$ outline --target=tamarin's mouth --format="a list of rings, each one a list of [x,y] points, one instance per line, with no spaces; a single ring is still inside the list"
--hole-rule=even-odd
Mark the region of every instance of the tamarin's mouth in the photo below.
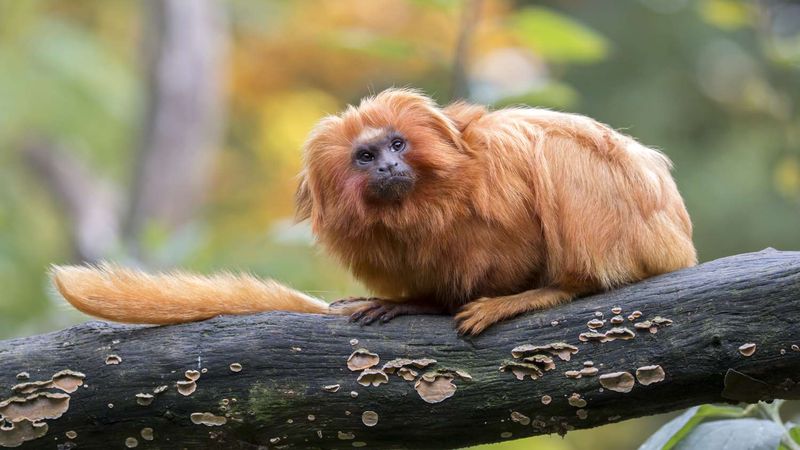
[[[397,202],[403,200],[413,189],[415,182],[414,178],[405,174],[393,174],[372,182],[369,187],[370,196],[376,200],[388,202]]]

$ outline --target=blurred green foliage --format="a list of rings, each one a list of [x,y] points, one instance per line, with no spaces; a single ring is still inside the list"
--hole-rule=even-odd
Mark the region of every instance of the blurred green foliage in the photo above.
[[[667,153],[675,161],[675,175],[695,224],[695,239],[702,261],[767,247],[800,248],[800,129],[798,118],[800,34],[771,29],[771,12],[745,0],[537,1],[485,1],[472,40],[468,69],[475,99],[499,106],[522,103],[584,113],[620,129]],[[386,86],[416,86],[444,102],[449,101],[453,54],[460,28],[462,2],[453,0],[265,1],[233,0],[225,3],[232,23],[227,72],[227,134],[216,165],[208,204],[194,226],[175,235],[154,228],[144,243],[160,263],[204,271],[240,269],[275,278],[329,299],[363,292],[342,269],[312,247],[306,228],[291,225],[292,198],[303,139],[317,119]],[[0,286],[0,339],[46,331],[86,319],[52,296],[45,277],[48,264],[72,261],[69,225],[40,180],[26,170],[18,150],[24,140],[41,136],[51,138],[85,160],[99,174],[125,187],[130,184],[146,95],[140,53],[143,14],[139,3],[116,0],[16,0],[0,2]],[[632,448],[660,424],[658,418],[572,433],[566,439],[540,438],[509,443],[495,448]]]

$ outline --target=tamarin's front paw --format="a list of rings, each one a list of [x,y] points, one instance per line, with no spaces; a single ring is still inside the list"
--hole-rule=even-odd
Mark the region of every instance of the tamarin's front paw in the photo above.
[[[458,331],[461,335],[469,335],[476,336],[498,321],[503,320],[495,314],[495,305],[491,305],[490,299],[480,299],[469,303],[462,307],[460,311],[454,317]]]

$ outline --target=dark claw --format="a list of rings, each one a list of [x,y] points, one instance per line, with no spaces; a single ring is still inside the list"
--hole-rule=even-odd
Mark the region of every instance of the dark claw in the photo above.
[[[360,323],[363,325],[369,325],[371,324],[386,314],[388,310],[384,305],[378,305],[378,306],[369,310],[367,314],[366,314],[361,318]]]

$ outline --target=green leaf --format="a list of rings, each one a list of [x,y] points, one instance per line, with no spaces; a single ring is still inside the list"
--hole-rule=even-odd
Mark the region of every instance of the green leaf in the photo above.
[[[729,420],[716,420],[700,424],[694,429],[673,448],[677,450],[692,450],[696,449],[713,450],[774,450],[779,446],[783,432],[783,427],[770,420],[751,418],[741,418]]]
[[[795,424],[791,422],[788,422],[783,425],[788,430],[788,434],[795,443],[800,443],[800,428]],[[781,443],[778,448],[778,450],[791,450],[783,443]]]
[[[337,33],[326,35],[326,38],[321,41],[322,44],[338,49],[360,52],[372,57],[387,59],[398,59],[407,58],[413,55],[415,51],[414,45],[410,41],[400,38],[379,35],[366,30],[344,30]]]
[[[604,37],[582,24],[555,11],[541,7],[528,7],[520,10],[511,17],[510,28],[523,45],[527,46],[544,59],[554,62],[595,62],[602,59],[607,55],[609,45]]]
[[[710,405],[704,405],[695,407],[689,409],[681,415],[672,420],[663,426],[640,446],[638,450],[669,450],[673,448],[704,420],[716,418],[738,418],[743,417],[746,413],[742,408]]]

